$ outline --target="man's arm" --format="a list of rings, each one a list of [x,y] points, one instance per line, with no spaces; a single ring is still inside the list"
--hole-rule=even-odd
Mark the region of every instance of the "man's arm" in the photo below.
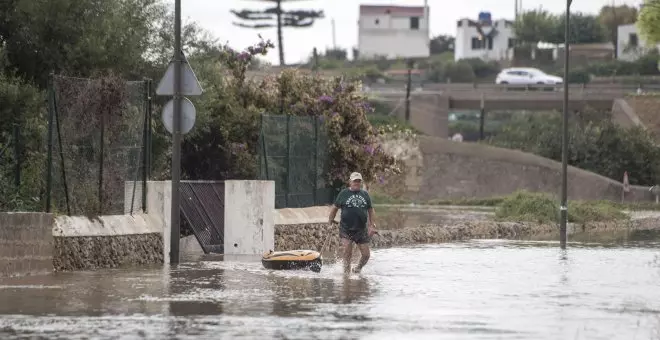
[[[334,223],[334,220],[339,208],[335,205],[332,205],[329,216],[328,221],[330,224]]]
[[[375,220],[375,209],[372,207],[368,209],[369,222],[370,222],[369,228],[375,230],[376,225]]]

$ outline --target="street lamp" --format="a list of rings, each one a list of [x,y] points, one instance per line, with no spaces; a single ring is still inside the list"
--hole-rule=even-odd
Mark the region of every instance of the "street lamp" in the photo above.
[[[566,3],[565,26],[564,35],[565,35],[564,54],[564,73],[563,86],[564,92],[563,105],[562,160],[562,181],[561,194],[560,217],[560,246],[562,249],[566,249],[567,237],[568,210],[567,203],[567,178],[568,148],[568,121],[569,115],[568,111],[569,97],[569,88],[568,84],[569,70],[569,51],[570,47],[569,38],[570,16],[570,7],[572,3],[572,0],[567,0]]]

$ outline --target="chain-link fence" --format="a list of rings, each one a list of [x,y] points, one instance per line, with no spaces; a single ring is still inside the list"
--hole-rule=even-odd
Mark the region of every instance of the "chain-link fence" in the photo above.
[[[4,131],[0,130],[0,194],[5,198],[18,192],[21,184],[21,141],[20,143],[21,131],[20,127],[17,123],[13,123],[11,131]],[[0,211],[5,211],[3,205],[8,203],[4,199],[0,199]]]
[[[126,82],[115,76],[93,79],[51,76],[48,98],[49,104],[47,193],[47,211],[53,206],[57,211],[71,215],[123,214],[127,205],[133,210],[142,210],[143,206],[135,207],[134,202],[146,203],[146,181],[150,160],[151,124],[151,80]],[[132,195],[126,195],[126,185],[130,184]],[[129,206],[125,201],[130,198]]]
[[[334,190],[326,185],[325,177],[328,172],[328,160],[327,143],[328,139],[321,122],[317,117],[299,117],[287,115],[262,115],[259,149],[260,168],[260,179],[275,181],[276,197],[275,208],[296,208],[327,204],[332,202],[335,194]]]

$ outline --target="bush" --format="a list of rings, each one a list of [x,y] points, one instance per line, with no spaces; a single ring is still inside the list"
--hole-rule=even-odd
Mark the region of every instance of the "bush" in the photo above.
[[[259,80],[246,79],[247,66],[254,57],[266,54],[273,44],[263,41],[240,52],[225,46],[222,51],[220,64],[216,60],[197,66],[206,77],[204,86],[206,91],[196,104],[201,115],[197,119],[196,127],[184,141],[182,163],[185,176],[192,179],[205,179],[256,178],[257,146],[259,131],[259,117],[260,113],[316,117],[323,122],[329,139],[328,153],[330,158],[330,171],[327,175],[327,185],[343,182],[352,171],[360,171],[367,181],[385,173],[399,173],[395,160],[384,152],[378,143],[379,131],[370,125],[366,114],[374,111],[361,91],[359,82],[347,82],[340,78],[327,79],[303,74],[295,70],[286,70],[278,75]]]
[[[18,78],[0,73],[0,127],[0,211],[10,211],[14,210],[31,211],[40,209],[40,191],[43,187],[45,176],[42,170],[45,162],[45,148],[46,120],[43,116],[44,108],[43,93],[35,87],[28,84]],[[13,150],[15,145],[13,134],[14,124],[20,128],[21,140],[19,151],[21,160],[21,185],[17,189],[14,185],[14,173],[16,161]]]
[[[474,82],[476,78],[474,71],[469,63],[462,61],[456,62],[449,62],[444,65],[443,72],[443,81],[449,81],[455,83],[467,83]]]
[[[501,220],[514,221],[527,221],[543,223],[551,223],[559,221],[559,201],[546,194],[523,191],[519,191],[507,197],[500,203],[496,209],[496,217]],[[571,201],[568,212],[568,221],[578,223],[601,221],[623,220],[629,218],[614,203],[606,201]]]
[[[479,58],[467,58],[460,61],[467,63],[471,67],[476,78],[484,79],[489,78],[494,79],[501,70],[500,65],[495,61],[489,61],[487,62]]]
[[[570,84],[587,84],[589,83],[591,79],[591,75],[590,74],[587,70],[583,69],[577,69],[573,70],[570,70],[568,76],[567,82]]]
[[[570,120],[569,135],[569,152],[568,159],[569,165],[599,174],[620,182],[625,171],[628,171],[630,183],[634,185],[653,185],[660,182],[660,150],[656,145],[650,133],[641,128],[623,128],[611,122],[608,115],[586,110],[580,117],[572,116]],[[496,135],[490,139],[489,143],[496,146],[521,150],[561,162],[562,124],[561,114],[546,114],[518,115]]]

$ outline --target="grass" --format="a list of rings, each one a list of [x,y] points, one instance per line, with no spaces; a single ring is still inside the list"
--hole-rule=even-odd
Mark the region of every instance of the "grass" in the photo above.
[[[497,207],[496,212],[496,217],[501,220],[530,221],[544,223],[549,223],[556,222],[559,218],[559,212],[557,200],[547,194],[519,191],[504,199]],[[568,218],[569,222],[574,222],[578,223],[602,221],[623,220],[628,219],[628,216],[622,212],[621,206],[615,203],[607,201],[572,201],[570,204]]]
[[[559,203],[557,199],[547,194],[524,191],[518,191],[510,195],[487,198],[474,198],[443,200],[432,200],[421,202],[414,202],[410,200],[392,197],[376,192],[371,193],[373,202],[380,204],[402,204],[433,205],[437,206],[448,205],[482,207],[495,207],[496,219],[510,221],[528,221],[544,223],[555,223],[559,218]],[[652,202],[627,203],[623,204],[603,200],[599,201],[569,200],[569,222],[579,223],[618,220],[625,220],[629,218],[622,210],[660,210],[660,206]]]

